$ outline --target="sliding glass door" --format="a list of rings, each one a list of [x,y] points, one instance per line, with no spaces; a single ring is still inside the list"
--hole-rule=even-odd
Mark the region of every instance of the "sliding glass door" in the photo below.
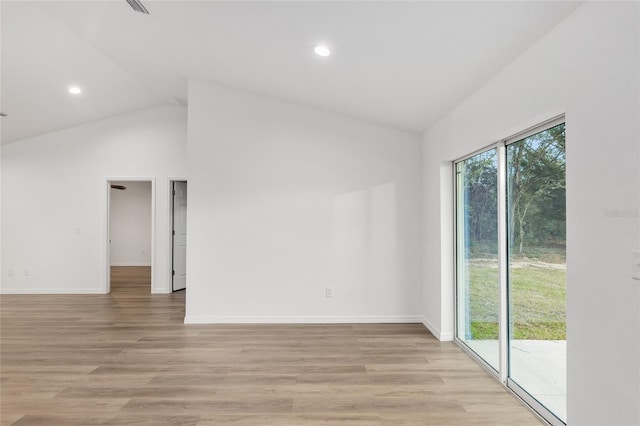
[[[565,170],[565,124],[560,124],[506,145],[508,234],[509,356],[509,376],[512,386],[524,391],[562,420],[566,421],[566,267]]]
[[[456,164],[457,210],[457,307],[457,336],[471,349],[496,371],[499,369],[499,348],[498,344],[499,326],[499,301],[498,258],[497,235],[498,227],[497,204],[497,149],[492,149],[470,157]]]
[[[554,425],[566,422],[566,312],[565,126],[562,119],[557,119],[497,144],[489,149],[456,162],[456,339],[483,360],[503,382]]]

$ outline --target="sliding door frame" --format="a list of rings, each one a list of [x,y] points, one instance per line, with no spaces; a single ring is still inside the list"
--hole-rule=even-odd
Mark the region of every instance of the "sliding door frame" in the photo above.
[[[453,201],[453,208],[454,220],[453,233],[452,237],[454,242],[453,247],[453,260],[454,314],[454,342],[464,350],[469,355],[481,365],[497,380],[504,384],[500,375],[500,371],[496,369],[466,344],[463,340],[458,337],[459,315],[458,305],[459,295],[458,283],[460,276],[458,265],[458,237],[461,225],[458,215],[458,199],[461,188],[459,184],[458,177],[457,164],[483,153],[496,149],[497,143],[492,144],[476,150],[469,154],[452,161]],[[499,156],[499,151],[495,153]],[[501,368],[500,362],[498,367]]]
[[[565,115],[561,114],[475,151],[457,159],[452,162],[453,197],[453,210],[454,216],[453,237],[454,317],[454,342],[481,365],[512,394],[519,400],[539,418],[545,422],[554,426],[565,426],[566,424],[509,377],[509,296],[508,291],[509,275],[507,189],[507,163],[506,146],[566,122]],[[460,224],[458,216],[458,199],[460,189],[458,183],[457,164],[491,149],[496,149],[498,160],[497,174],[498,248],[499,296],[499,334],[498,338],[499,352],[499,371],[495,370],[491,365],[469,347],[458,335],[459,328],[458,295],[458,239]]]

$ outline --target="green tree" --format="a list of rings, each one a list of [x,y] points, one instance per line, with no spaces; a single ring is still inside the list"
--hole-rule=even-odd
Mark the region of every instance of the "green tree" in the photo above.
[[[565,172],[565,125],[561,124],[512,144],[507,147],[507,172],[508,176],[510,247],[519,255],[523,255],[526,243],[541,243],[553,240],[565,240],[565,193],[566,187]]]
[[[465,214],[468,228],[468,242],[475,244],[486,242],[494,243],[497,239],[497,156],[495,150],[491,150],[473,157],[465,161],[464,180],[464,187],[465,201],[464,206],[466,210]]]

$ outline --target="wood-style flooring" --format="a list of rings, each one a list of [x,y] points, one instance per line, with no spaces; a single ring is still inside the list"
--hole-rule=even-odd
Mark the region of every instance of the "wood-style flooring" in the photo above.
[[[111,295],[1,295],[0,424],[7,425],[280,425],[285,426],[330,425],[388,426],[403,425],[540,425],[539,421],[453,343],[437,341],[421,324],[260,325],[183,325],[185,291],[162,296],[149,294],[149,268],[113,268]]]

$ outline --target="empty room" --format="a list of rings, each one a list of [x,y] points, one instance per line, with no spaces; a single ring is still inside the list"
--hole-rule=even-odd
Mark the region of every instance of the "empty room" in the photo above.
[[[503,425],[640,426],[640,3],[636,1],[175,1],[146,0],[74,1],[4,1],[0,1],[0,425],[25,425]]]

